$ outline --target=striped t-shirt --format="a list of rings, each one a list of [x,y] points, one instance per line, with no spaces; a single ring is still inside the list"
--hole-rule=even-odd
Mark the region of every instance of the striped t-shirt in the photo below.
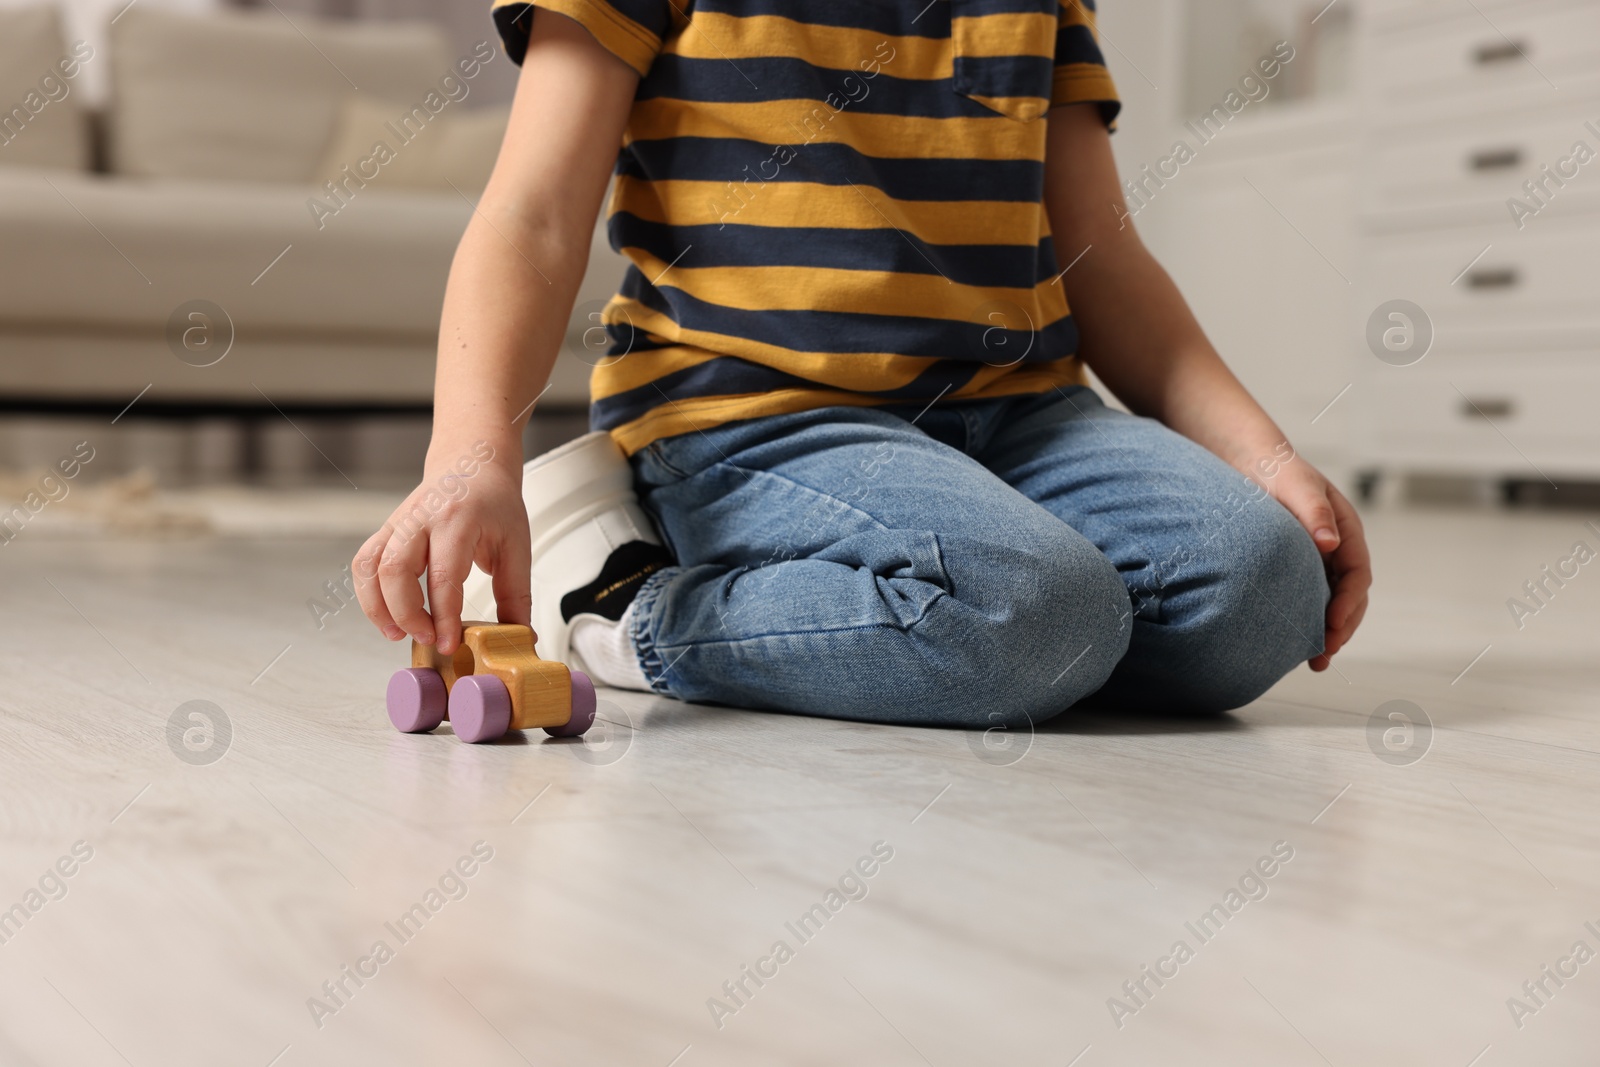
[[[1109,124],[1119,105],[1094,34],[1091,0],[499,0],[494,19],[512,60],[522,63],[535,6],[570,16],[642,76],[619,153],[609,217],[610,243],[631,261],[620,292],[604,309],[610,352],[591,376],[591,426],[609,431],[629,455],[657,439],[731,421],[826,406],[945,402],[1045,391],[1082,380],[1074,325],[1057,275],[1082,249],[1054,249],[1043,202],[1046,112],[1053,105],[1094,101]]]

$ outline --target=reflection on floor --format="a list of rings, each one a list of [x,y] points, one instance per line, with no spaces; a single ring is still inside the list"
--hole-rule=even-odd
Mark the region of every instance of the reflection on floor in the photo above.
[[[6,604],[0,748],[0,1062],[7,1064],[729,1064],[1079,1064],[1590,1065],[1600,1022],[1600,736],[1600,566],[1548,582],[1578,540],[1600,549],[1590,516],[1384,511],[1371,519],[1381,588],[1364,631],[1330,674],[1295,673],[1257,704],[1215,721],[1066,715],[1024,738],[880,727],[753,713],[604,691],[605,733],[577,743],[531,735],[488,747],[393,733],[382,716],[383,683],[404,652],[377,639],[353,606],[317,622],[306,601],[326,596],[358,540],[52,539],[27,529],[0,553]]]

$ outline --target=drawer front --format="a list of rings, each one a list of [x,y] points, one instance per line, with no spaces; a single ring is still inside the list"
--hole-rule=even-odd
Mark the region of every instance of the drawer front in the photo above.
[[[1462,18],[1463,6],[1460,0],[1385,0],[1381,3],[1364,6],[1361,11],[1362,18],[1376,29],[1388,30],[1409,28],[1420,22],[1439,22]],[[1477,6],[1498,22],[1497,14],[1502,10],[1526,4],[1527,0],[1476,0]],[[1472,18],[1480,17],[1473,13]]]
[[[1375,459],[1393,462],[1422,460],[1444,468],[1463,466],[1511,475],[1600,473],[1600,422],[1595,409],[1600,400],[1600,363],[1588,370],[1575,366],[1552,368],[1531,365],[1519,355],[1508,351],[1493,368],[1485,361],[1470,369],[1436,367],[1420,374],[1417,368],[1382,368],[1364,383],[1372,392],[1365,407]]]
[[[1365,307],[1374,307],[1389,299],[1408,299],[1423,307],[1436,329],[1435,347],[1441,351],[1482,350],[1497,346],[1546,348],[1600,339],[1600,219],[1537,218],[1520,234],[1508,220],[1503,226],[1466,228],[1434,235],[1387,236],[1374,240],[1362,287]]]
[[[1447,22],[1372,34],[1368,38],[1371,55],[1370,75],[1382,104],[1403,106],[1443,96],[1519,92],[1535,86],[1552,95],[1551,82],[1565,91],[1577,82],[1600,74],[1600,4],[1587,2],[1561,5],[1527,3],[1516,8],[1465,14]]]
[[[1434,136],[1382,136],[1375,142],[1366,181],[1364,209],[1371,213],[1430,211],[1452,208],[1493,208],[1495,213],[1476,211],[1473,217],[1506,224],[1508,234],[1519,227],[1506,202],[1514,197],[1543,213],[1545,208],[1522,188],[1525,181],[1546,182],[1540,196],[1550,204],[1559,203],[1562,211],[1600,208],[1600,124],[1584,114],[1600,116],[1600,100],[1585,108],[1566,108],[1554,116],[1549,110],[1453,123]],[[1522,216],[1523,229],[1536,221]],[[1554,181],[1545,178],[1544,166],[1556,177]],[[1574,151],[1581,141],[1585,151]]]

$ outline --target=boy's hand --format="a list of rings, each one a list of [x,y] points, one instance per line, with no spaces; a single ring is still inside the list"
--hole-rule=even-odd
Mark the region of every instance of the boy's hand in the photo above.
[[[1312,671],[1326,671],[1333,657],[1349,640],[1362,621],[1368,605],[1368,590],[1372,583],[1370,559],[1362,524],[1350,501],[1318,471],[1307,463],[1297,461],[1282,467],[1271,484],[1274,495],[1309,532],[1326,565],[1333,591],[1326,613],[1324,651],[1309,661]]]
[[[422,483],[360,549],[351,563],[355,589],[365,615],[392,641],[409,637],[448,656],[460,645],[462,629],[463,584],[474,562],[492,577],[499,622],[530,623],[530,540],[519,466],[502,462],[483,462],[471,476],[462,477],[459,465],[429,463]],[[417,578],[427,573],[427,608]]]

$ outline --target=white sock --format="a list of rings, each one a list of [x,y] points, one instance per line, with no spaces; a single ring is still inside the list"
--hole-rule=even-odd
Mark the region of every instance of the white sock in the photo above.
[[[651,691],[642,669],[630,635],[636,602],[627,608],[620,620],[614,622],[595,614],[581,614],[572,620],[569,638],[571,648],[581,660],[580,668],[590,675],[592,681],[615,688]]]

